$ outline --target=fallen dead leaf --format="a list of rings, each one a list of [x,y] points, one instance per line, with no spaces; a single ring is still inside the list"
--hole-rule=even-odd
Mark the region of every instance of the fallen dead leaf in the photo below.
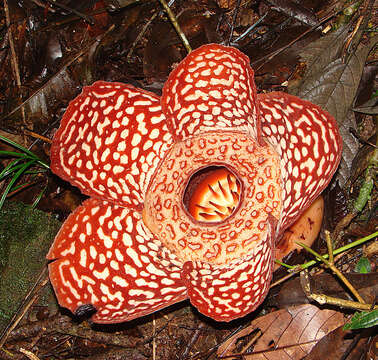
[[[312,351],[311,350],[324,336],[345,323],[344,314],[333,310],[322,310],[312,304],[307,304],[277,311],[258,318],[245,328],[230,338],[219,347],[218,354],[219,358],[235,359],[236,355],[243,355],[243,359],[250,360],[260,360],[264,359],[275,360],[292,360],[301,359]],[[247,353],[241,354],[237,352],[236,345],[239,340],[257,330],[258,328],[262,333],[261,337],[254,343],[253,353]]]
[[[352,341],[353,340],[349,332],[343,331],[342,327],[339,327],[325,336],[315,345],[310,353],[304,358],[307,360],[314,360],[318,359],[327,360],[332,360],[337,359],[339,354],[340,355],[345,352]]]
[[[369,349],[367,350],[370,344],[376,347],[376,343],[373,337],[374,333],[374,329],[365,329],[361,332],[356,332],[344,331],[341,326],[325,336],[315,345],[310,353],[302,360],[333,360],[337,359],[354,360],[366,359],[371,360],[376,359],[376,356],[372,355],[373,356],[368,355]]]

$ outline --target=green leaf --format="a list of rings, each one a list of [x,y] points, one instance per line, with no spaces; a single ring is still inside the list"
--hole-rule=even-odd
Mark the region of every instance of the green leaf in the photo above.
[[[378,325],[378,310],[373,310],[369,312],[359,312],[354,314],[352,318],[348,323],[344,325],[343,329],[346,330],[351,330],[372,327]]]
[[[21,160],[32,160],[36,161],[39,165],[47,169],[49,169],[49,165],[45,162],[43,160],[39,159],[37,155],[36,155],[28,149],[17,143],[1,135],[0,136],[0,141],[2,141],[22,151],[22,153],[9,151],[0,151],[0,156],[7,157],[15,157],[20,159]]]
[[[370,273],[372,270],[370,261],[365,257],[361,257],[356,265],[354,270],[358,273],[365,274]]]

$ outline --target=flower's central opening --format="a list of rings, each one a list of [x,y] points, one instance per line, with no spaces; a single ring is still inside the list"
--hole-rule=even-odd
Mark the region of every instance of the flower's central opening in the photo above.
[[[176,255],[180,262],[193,261],[201,261],[218,265],[244,258],[267,237],[268,229],[268,219],[271,215],[278,220],[281,210],[281,183],[280,158],[273,148],[267,144],[261,147],[252,136],[239,132],[216,131],[202,134],[174,144],[160,165],[149,185],[145,198],[142,216],[144,223],[155,237],[166,247]]]
[[[240,200],[241,186],[240,182],[235,175],[230,170],[223,166],[210,166],[201,169],[192,175],[185,190],[183,200],[184,206],[191,216],[198,221],[211,223],[223,221],[233,214],[238,205]]]

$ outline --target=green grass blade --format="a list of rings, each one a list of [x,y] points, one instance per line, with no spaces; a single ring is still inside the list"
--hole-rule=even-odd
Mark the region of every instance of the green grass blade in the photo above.
[[[32,205],[32,209],[34,209],[38,204],[44,194],[47,189],[47,186],[45,186],[39,194],[35,200]]]
[[[15,165],[7,170],[1,177],[0,175],[0,180],[2,180],[6,177],[10,175],[11,173],[15,173],[16,172],[25,165],[24,161],[23,163],[16,165]],[[29,162],[36,163],[36,161],[34,160],[29,160],[31,161]]]
[[[34,160],[26,163],[20,168],[12,178],[3,193],[0,200],[0,209],[1,209],[7,196],[13,185],[18,179],[31,165],[35,163],[35,161]]]
[[[27,182],[29,183],[25,183],[18,185],[15,186],[10,189],[9,192],[10,193],[14,192],[21,188],[29,186],[36,183],[31,182]]]
[[[0,180],[1,180],[10,174],[14,170],[10,170],[14,167],[21,161],[23,160],[21,159],[17,159],[12,162],[11,162],[1,171],[0,176]]]
[[[38,158],[39,157],[26,148],[9,139],[5,137],[0,135],[0,141],[2,141],[22,151],[22,153],[9,151],[0,151],[0,156],[9,157],[18,157],[23,158],[26,160],[28,159],[35,160],[39,163],[38,164],[47,169],[51,169],[50,168],[49,164],[42,160]]]
[[[39,159],[38,161],[37,159],[37,163],[46,169],[49,170],[50,168],[49,164]]]
[[[3,157],[18,157],[27,158],[31,158],[28,154],[17,152],[9,151],[5,151],[1,150],[0,152],[0,156]]]
[[[33,158],[39,160],[37,156],[32,152],[26,148],[19,144],[1,135],[0,136],[0,140],[10,145],[15,148],[16,148],[29,155]]]

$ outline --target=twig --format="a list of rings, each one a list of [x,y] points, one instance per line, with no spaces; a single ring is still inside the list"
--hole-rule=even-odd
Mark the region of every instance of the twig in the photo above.
[[[378,306],[373,306],[372,304],[368,304],[346,300],[329,296],[322,294],[316,294],[312,292],[311,285],[309,278],[308,270],[306,270],[300,273],[300,281],[304,292],[309,299],[317,302],[322,305],[326,304],[333,305],[345,308],[349,308],[357,310],[367,310],[378,309]]]
[[[360,16],[355,27],[352,32],[349,36],[349,37],[345,44],[343,53],[346,53],[349,48],[351,45],[353,39],[359,29],[361,25],[363,20],[364,20],[364,16]]]
[[[54,13],[56,12],[55,9],[51,8],[51,6],[46,6],[46,3],[43,2],[39,0],[31,0],[33,3],[42,8],[50,12]]]
[[[333,251],[334,256],[342,253],[350,249],[360,245],[368,241],[373,239],[378,236],[378,231],[367,236],[341,247]],[[319,261],[316,260],[311,260],[311,261],[298,265],[294,265],[283,264],[287,267],[293,272],[300,272],[300,271],[308,268],[314,265]],[[323,255],[324,259],[328,259],[328,254]]]
[[[253,24],[245,31],[232,42],[231,44],[236,44],[241,40],[243,39],[254,29],[265,19],[268,14],[269,13],[265,13],[260,19]],[[255,32],[251,33],[254,34]]]
[[[140,42],[143,36],[147,29],[158,14],[159,16],[165,12],[162,10],[159,12],[155,12],[147,22],[144,26],[141,31],[138,35],[136,39],[134,41],[126,57],[128,62],[129,61],[134,50],[136,45]],[[170,0],[167,5],[168,5],[169,8],[175,1],[176,0]]]
[[[348,288],[360,303],[365,304],[365,302],[362,297],[361,297],[357,291],[345,276],[336,268],[334,264],[329,261],[322,256],[306,245],[300,242],[296,242],[297,244],[301,246],[307,251],[322,261],[325,265],[331,269]]]
[[[52,142],[52,140],[42,135],[36,133],[32,131],[25,129],[24,132],[26,135],[32,136],[31,137],[39,139],[47,143],[51,144]]]
[[[309,33],[313,31],[324,23],[331,19],[331,18],[335,16],[340,12],[343,10],[341,10],[333,13],[318,22],[318,23],[307,30],[286,45],[275,51],[271,54],[267,55],[256,61],[252,64],[255,64],[264,60],[264,61],[261,65],[254,69],[256,73],[266,62],[271,60],[285,50],[301,39]]]
[[[375,0],[366,0],[361,5],[362,9],[361,12],[362,14],[357,21],[357,23],[348,40],[346,43],[346,47],[344,47],[344,55],[348,50],[349,56],[353,56],[355,48],[357,47],[361,40],[364,31],[368,26],[371,16],[375,2]]]
[[[332,244],[332,240],[330,234],[331,233],[327,230],[325,230],[325,234],[327,246],[329,258],[330,263],[333,264],[334,264],[333,248]]]
[[[154,313],[153,315],[153,319],[152,323],[153,327],[153,331],[152,338],[153,338],[152,345],[152,354],[153,360],[156,360],[156,317]]]
[[[12,69],[14,73],[16,84],[20,92],[20,94],[19,92],[21,103],[22,101],[21,88],[21,80],[18,62],[14,42],[9,10],[8,4],[8,0],[4,0],[4,9],[6,17],[6,22],[8,29],[8,36],[11,53],[11,63]],[[21,112],[24,125],[26,125],[26,120],[25,109],[22,105],[21,110]]]
[[[377,305],[373,306],[372,304],[365,304],[358,302],[341,299],[332,297],[322,294],[312,294],[311,297],[321,305],[326,304],[339,306],[345,308],[349,308],[357,310],[366,310],[368,311],[378,309]]]
[[[139,43],[147,29],[158,14],[158,12],[155,12],[143,27],[141,31],[133,43],[126,57],[127,61],[130,61],[131,56],[137,44]]]
[[[290,274],[287,275],[276,281],[270,285],[270,288],[274,287],[278,285],[299,273],[304,270],[316,264],[319,260],[312,260],[308,262],[303,264],[293,266],[291,265],[280,263],[283,265],[288,268],[289,268]],[[351,243],[337,249],[332,252],[334,256],[342,253],[350,249],[360,245],[378,236],[378,231],[363,238],[357,240]],[[328,258],[329,254],[325,254],[322,258]]]
[[[203,324],[205,323],[200,323],[196,330],[195,328],[193,334],[190,338],[186,345],[184,350],[180,356],[179,358],[182,359],[186,359],[190,353],[191,351],[191,350],[198,340],[200,335],[202,332],[205,325]]]
[[[48,2],[60,8],[76,15],[80,18],[81,18],[85,21],[91,25],[95,25],[95,22],[93,18],[81,12],[77,11],[77,10],[65,5],[65,4],[58,2],[55,0],[48,0]]]
[[[9,198],[13,196],[19,192],[25,190],[27,188],[35,185],[38,184],[39,181],[35,181],[33,182],[24,184],[15,190],[8,193],[6,197]]]
[[[22,353],[28,358],[32,360],[40,360],[34,353],[30,351],[23,348],[21,348],[18,350]]]
[[[270,289],[274,287],[279,285],[280,284],[293,277],[302,271],[302,269],[295,269],[290,273],[284,276],[278,280],[272,283],[271,282]]]
[[[162,5],[167,13],[167,14],[175,29],[177,33],[181,39],[188,53],[189,53],[193,50],[192,49],[187,39],[185,34],[182,31],[179,25],[175,16],[172,11],[168,5],[165,0],[159,0]]]
[[[262,334],[262,332],[263,331],[259,330],[257,332],[247,344],[242,348],[240,352],[243,354],[248,350],[250,346],[254,344]]]
[[[4,116],[0,117],[0,121],[1,121],[7,118],[13,114],[26,104],[33,98],[37,95],[45,88],[51,83],[52,79],[53,79],[65,69],[66,69],[75,62],[82,56],[91,49],[93,45],[97,43],[101,43],[105,36],[109,34],[115,27],[113,23],[106,32],[102,34],[100,38],[95,39],[82,49],[74,56],[63,65],[60,70],[51,77],[42,87],[37,90],[31,95],[21,104],[13,109],[10,113],[4,115]]]
[[[236,6],[235,7],[232,21],[231,26],[229,37],[228,42],[227,40],[227,45],[230,45],[232,39],[234,28],[236,21],[240,6],[241,0],[237,0]]]

